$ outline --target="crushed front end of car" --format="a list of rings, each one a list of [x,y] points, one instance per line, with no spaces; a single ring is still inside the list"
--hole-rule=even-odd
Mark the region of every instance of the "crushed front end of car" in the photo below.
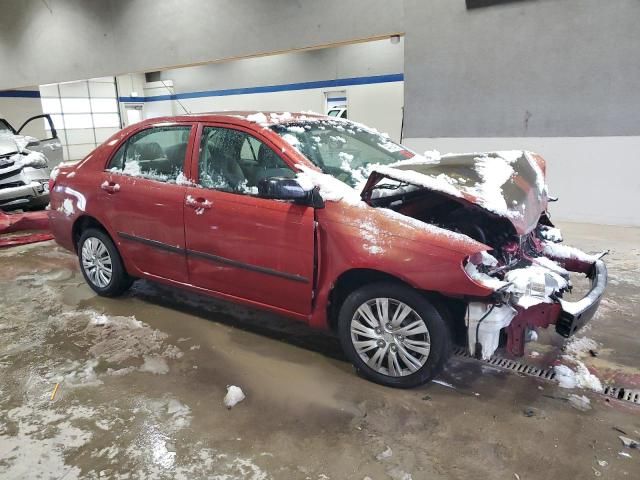
[[[390,209],[407,216],[451,231],[464,234],[485,245],[486,249],[467,258],[462,266],[469,280],[486,288],[488,295],[476,298],[465,298],[466,343],[471,354],[486,359],[490,358],[499,346],[514,355],[523,355],[525,342],[535,329],[555,325],[556,332],[565,337],[572,335],[593,317],[606,288],[607,270],[602,258],[604,254],[590,255],[563,244],[561,232],[551,223],[547,207],[550,200],[545,181],[545,162],[538,154],[522,151],[509,151],[423,157],[416,157],[387,166],[374,167],[362,192],[362,198],[372,206]],[[571,273],[587,276],[591,283],[588,293],[577,302],[566,299],[573,287]]]
[[[502,248],[471,256],[463,267],[472,280],[495,291],[490,297],[470,300],[466,316],[469,352],[487,360],[499,345],[504,345],[509,353],[520,356],[524,354],[524,345],[530,331],[555,325],[556,332],[565,337],[571,336],[591,319],[597,309],[607,284],[607,270],[602,258],[603,254],[589,255],[575,248],[563,245],[557,240],[549,240],[548,231],[557,237],[558,229],[541,224],[535,230],[518,241],[505,244]],[[571,273],[584,274],[590,281],[590,289],[584,297],[576,302],[563,298],[572,291]]]

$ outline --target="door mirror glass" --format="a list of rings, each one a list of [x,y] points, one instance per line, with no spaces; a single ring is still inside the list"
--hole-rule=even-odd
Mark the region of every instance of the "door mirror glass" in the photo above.
[[[319,193],[317,188],[310,190],[305,190],[294,178],[277,177],[263,178],[258,184],[258,188],[259,196],[264,198],[280,200],[289,200],[316,208],[324,208],[324,203]]]
[[[261,179],[258,185],[259,197],[282,200],[303,200],[308,196],[309,192],[304,190],[296,180],[291,178],[275,177]]]

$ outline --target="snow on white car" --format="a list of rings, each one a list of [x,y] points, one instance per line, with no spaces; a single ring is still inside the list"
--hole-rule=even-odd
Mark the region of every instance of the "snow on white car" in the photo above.
[[[48,183],[52,168],[62,161],[62,147],[53,124],[49,115],[39,115],[29,119],[17,130],[6,120],[0,118],[0,209],[8,210],[15,209],[34,209],[43,208],[49,203],[49,194]],[[50,138],[39,139],[21,134],[27,124],[42,118],[49,123]]]

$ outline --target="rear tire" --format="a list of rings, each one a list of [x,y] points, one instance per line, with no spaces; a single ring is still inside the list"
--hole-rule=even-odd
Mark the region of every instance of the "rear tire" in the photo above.
[[[414,289],[398,283],[382,282],[363,286],[350,294],[341,306],[338,321],[338,331],[343,350],[359,374],[372,381],[386,386],[398,388],[412,388],[428,382],[440,373],[451,352],[451,336],[443,317],[430,301]]]
[[[134,280],[126,273],[120,254],[108,234],[101,230],[90,228],[82,232],[77,249],[81,271],[87,283],[98,295],[108,297],[116,297],[128,290]]]

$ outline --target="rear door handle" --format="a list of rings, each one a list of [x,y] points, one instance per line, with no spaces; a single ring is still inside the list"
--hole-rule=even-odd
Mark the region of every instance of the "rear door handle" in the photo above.
[[[115,193],[119,191],[121,186],[117,183],[108,181],[105,180],[100,186],[103,190],[109,193]]]
[[[188,206],[196,210],[196,214],[202,214],[206,210],[211,209],[212,205],[212,202],[201,197],[195,198],[189,194],[186,198],[185,203]]]

